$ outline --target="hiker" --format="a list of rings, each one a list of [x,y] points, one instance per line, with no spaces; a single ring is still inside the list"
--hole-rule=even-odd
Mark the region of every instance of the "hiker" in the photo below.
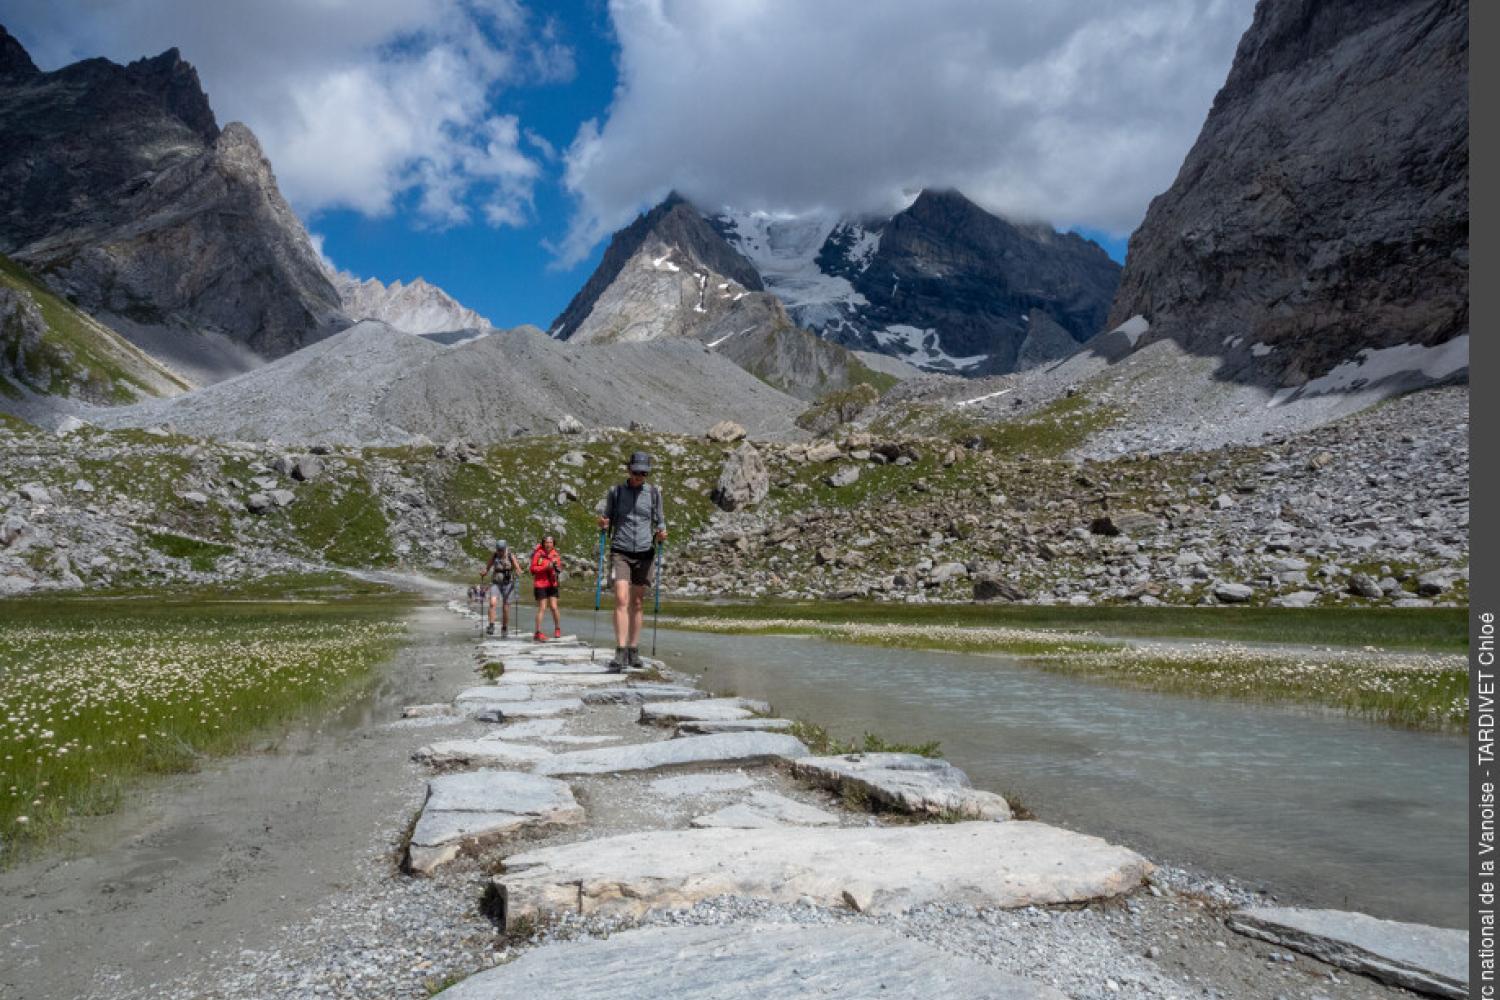
[[[614,613],[616,652],[609,666],[611,673],[642,666],[638,645],[643,619],[645,591],[654,582],[656,545],[666,539],[667,531],[660,488],[646,481],[652,470],[652,457],[644,452],[634,452],[626,465],[628,479],[612,487],[597,509],[599,528],[609,532],[609,570],[615,602]]]
[[[557,549],[553,535],[546,535],[533,552],[529,568],[533,578],[536,613],[534,641],[545,642],[546,638],[542,630],[544,611],[550,609],[554,625],[553,638],[562,638],[558,606],[560,575],[563,567],[561,555]]]
[[[523,570],[515,555],[509,550],[506,540],[496,540],[492,554],[481,574],[481,582],[487,575],[490,581],[488,589],[488,623],[485,634],[494,635],[497,600],[501,608],[501,638],[508,638],[510,604],[516,595],[517,579]]]

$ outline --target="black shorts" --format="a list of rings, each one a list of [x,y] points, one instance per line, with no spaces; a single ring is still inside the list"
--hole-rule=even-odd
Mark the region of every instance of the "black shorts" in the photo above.
[[[628,579],[631,586],[649,586],[654,582],[655,550],[648,550],[641,552],[626,552],[618,550],[611,550],[611,559],[610,574],[611,580],[616,582]]]
[[[538,586],[534,587],[534,599],[537,601],[558,597],[559,593],[559,588],[556,584],[549,586]]]

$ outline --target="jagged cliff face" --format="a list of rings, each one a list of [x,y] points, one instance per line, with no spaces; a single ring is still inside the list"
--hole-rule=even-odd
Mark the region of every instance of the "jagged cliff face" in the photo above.
[[[1316,381],[1354,384],[1347,378],[1327,379],[1330,370],[1372,348],[1369,376],[1453,377],[1467,364],[1451,343],[1468,332],[1468,195],[1467,6],[1459,0],[1261,0],[1221,91],[1172,188],[1156,199],[1130,243],[1127,264],[1111,314],[1111,326],[1140,315],[1152,325],[1146,340],[1171,337],[1197,353],[1224,356],[1222,375],[1293,387]]]
[[[754,262],[768,287],[786,302],[795,320],[844,345],[898,356],[925,369],[971,375],[1002,373],[1065,356],[1102,329],[1120,269],[1096,243],[1037,224],[1016,224],[988,213],[957,192],[927,190],[906,209],[890,218],[781,217],[729,212],[715,220],[727,239]]]
[[[0,247],[85,309],[148,327],[182,330],[184,344],[195,332],[221,335],[267,358],[286,354],[345,325],[337,293],[328,280],[303,227],[279,193],[271,168],[249,128],[234,123],[220,131],[194,70],[174,50],[124,66],[93,58],[50,73],[39,72],[16,41],[0,29]]]
[[[674,194],[613,237],[598,268],[552,326],[551,336],[579,344],[644,342],[665,339],[694,338],[784,391],[808,400],[846,384],[862,369],[843,348],[823,341],[795,325],[778,298],[764,291],[759,275],[749,261],[728,244],[696,207]]]
[[[374,278],[361,280],[349,274],[335,273],[331,278],[340,296],[344,313],[356,322],[368,319],[378,320],[397,330],[418,335],[492,327],[486,318],[461,304],[443,290],[419,277],[407,285],[398,280],[387,285]]]

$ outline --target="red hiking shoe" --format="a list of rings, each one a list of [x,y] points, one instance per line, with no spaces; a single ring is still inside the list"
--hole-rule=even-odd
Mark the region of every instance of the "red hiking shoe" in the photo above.
[[[563,634],[560,628],[556,628],[554,631],[553,636],[554,639],[558,639],[562,638]]]
[[[536,631],[533,636],[533,641],[538,642],[546,642],[547,640],[543,633],[539,631]]]

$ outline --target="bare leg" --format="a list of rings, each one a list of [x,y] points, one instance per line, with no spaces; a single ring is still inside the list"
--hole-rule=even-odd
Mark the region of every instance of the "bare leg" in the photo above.
[[[632,588],[627,580],[616,580],[613,585],[614,599],[614,626],[617,648],[628,646],[631,594]]]
[[[540,634],[542,627],[544,608],[546,600],[536,600],[535,625],[534,632]]]
[[[494,623],[496,615],[496,610],[497,596],[491,593],[488,598],[488,620],[490,624]]]
[[[639,648],[639,637],[642,627],[645,586],[631,586],[629,604],[629,640],[625,645],[631,648]]]
[[[509,630],[510,608],[510,602],[507,594],[501,606],[502,624],[502,629],[507,631]],[[494,617],[493,610],[493,601],[492,599],[491,622]]]
[[[558,603],[558,598],[554,597],[549,599],[548,603],[554,624],[555,631],[561,631]]]

